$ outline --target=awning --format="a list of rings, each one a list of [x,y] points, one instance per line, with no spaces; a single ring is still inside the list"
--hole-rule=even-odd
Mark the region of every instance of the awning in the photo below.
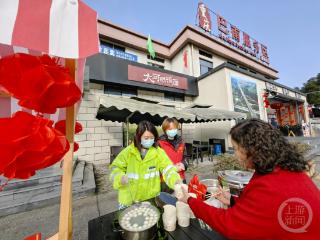
[[[246,119],[246,113],[240,113],[224,110],[220,110],[212,108],[190,108],[178,109],[173,106],[163,105],[157,102],[134,97],[132,98],[121,97],[101,96],[100,99],[100,106],[96,117],[100,120],[103,119],[109,121],[125,122],[136,123],[136,124],[143,120],[148,120],[156,125],[161,125],[164,119],[168,117],[174,117],[181,123],[190,123],[235,120]]]
[[[148,120],[154,124],[158,126],[162,124],[163,120],[168,117],[175,117],[179,122],[184,123],[189,123],[195,121],[195,116],[192,114],[178,109],[173,106],[171,107],[162,105],[156,102],[143,99],[135,98],[116,97],[106,96],[100,96],[100,106],[96,117],[100,120],[102,119],[107,120],[121,122],[127,122],[139,124],[138,123],[143,120]]]
[[[195,122],[206,122],[221,121],[242,120],[247,118],[247,114],[232,111],[217,109],[211,107],[207,107],[201,108],[198,107],[194,108],[186,108],[182,110],[184,110],[195,115]]]

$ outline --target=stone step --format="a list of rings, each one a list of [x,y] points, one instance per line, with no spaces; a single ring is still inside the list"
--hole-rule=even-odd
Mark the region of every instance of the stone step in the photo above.
[[[4,203],[0,203],[0,216],[3,216],[20,212],[24,211],[28,211],[37,208],[50,205],[52,204],[59,203],[61,194],[61,184],[53,187],[48,187],[45,192],[38,192],[35,194],[31,194],[27,197],[21,198],[14,198],[13,200],[9,200]],[[82,184],[73,184],[73,198],[75,199],[90,195],[95,193],[95,184],[92,164],[79,164],[79,166],[76,166],[75,173],[76,173],[77,168],[83,169],[83,179],[79,180],[80,173],[78,169],[79,175],[75,181]]]

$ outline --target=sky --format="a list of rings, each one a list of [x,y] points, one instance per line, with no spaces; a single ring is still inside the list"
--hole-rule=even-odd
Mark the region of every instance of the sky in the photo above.
[[[279,78],[277,81],[290,87],[300,87],[310,78],[320,72],[320,0],[229,0],[202,0],[208,7],[251,36],[268,47],[269,58],[271,67],[279,71]],[[152,38],[165,43],[170,43],[187,24],[194,25],[196,21],[196,16],[198,0],[83,0],[89,5],[97,11],[100,18],[111,21],[116,24],[142,34],[146,35],[150,34]],[[214,25],[217,22],[213,20]]]

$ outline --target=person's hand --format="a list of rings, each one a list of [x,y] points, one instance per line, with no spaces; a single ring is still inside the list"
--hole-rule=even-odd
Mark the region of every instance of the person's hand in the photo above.
[[[215,193],[215,198],[219,200],[222,203],[228,206],[230,206],[230,202],[231,194],[227,191],[223,190],[223,187],[222,189],[220,185],[219,188],[218,192]]]
[[[177,170],[177,172],[184,171],[185,169],[184,164],[182,163],[178,163],[176,164],[175,165],[175,166]]]
[[[127,175],[123,175],[120,180],[121,185],[123,186],[128,184],[129,180]]]
[[[178,200],[187,204],[188,204],[188,201],[189,197],[193,197],[188,193],[188,186],[186,184],[182,184],[180,185],[181,187],[181,192],[177,198]]]

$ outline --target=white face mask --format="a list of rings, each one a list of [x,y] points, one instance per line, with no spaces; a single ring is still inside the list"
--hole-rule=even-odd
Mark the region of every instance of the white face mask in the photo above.
[[[141,144],[143,148],[148,149],[154,144],[154,138],[150,138],[152,139],[141,139]]]
[[[166,130],[166,135],[170,138],[174,138],[177,134],[178,130],[176,129],[172,129],[170,130]]]

